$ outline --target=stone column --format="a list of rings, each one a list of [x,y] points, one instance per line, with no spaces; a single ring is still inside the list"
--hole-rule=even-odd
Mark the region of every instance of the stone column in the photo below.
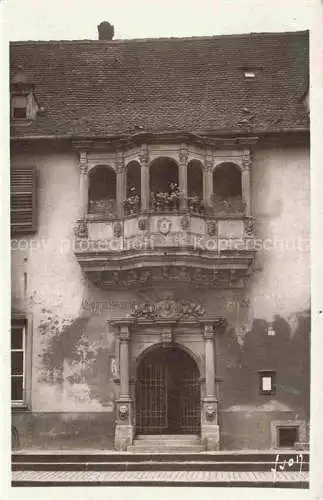
[[[180,209],[185,211],[188,207],[188,199],[187,176],[187,169],[188,151],[185,145],[180,148],[179,154],[179,164],[178,177],[179,181],[180,199]]]
[[[125,177],[125,166],[124,162],[123,157],[119,157],[116,162],[116,209],[118,217],[122,217],[124,211],[123,210],[124,195]]]
[[[215,366],[214,337],[218,331],[223,330],[224,320],[221,318],[204,324],[205,359],[205,395],[202,401],[201,430],[201,439],[207,450],[218,450],[220,443],[220,437],[218,421],[218,403],[216,395]]]
[[[117,408],[115,432],[115,449],[125,451],[129,445],[132,445],[134,433],[133,418],[133,403],[130,392],[129,371],[129,345],[130,337],[129,322],[124,322],[118,325],[119,332],[120,352],[119,356],[120,372],[120,397],[116,402]]]
[[[249,217],[251,216],[251,187],[250,183],[251,179],[250,180],[251,162],[250,151],[245,149],[242,159],[242,171],[241,175],[242,195],[243,202],[245,203],[245,215]]]
[[[139,157],[141,166],[141,210],[146,212],[149,210],[150,200],[149,172],[149,153],[147,145],[142,145],[140,155]]]
[[[205,207],[210,209],[212,206],[213,183],[213,158],[211,150],[207,150],[205,158],[203,174],[203,200]]]
[[[80,161],[79,165],[80,171],[80,218],[83,219],[86,217],[88,210],[88,173],[87,152],[80,152]]]

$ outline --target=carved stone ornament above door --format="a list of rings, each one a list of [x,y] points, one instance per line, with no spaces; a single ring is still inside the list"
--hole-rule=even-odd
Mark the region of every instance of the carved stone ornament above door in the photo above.
[[[201,305],[192,302],[181,300],[182,301],[163,300],[156,303],[144,303],[136,305],[129,316],[138,319],[147,319],[149,320],[162,319],[196,318],[204,316],[205,312]]]

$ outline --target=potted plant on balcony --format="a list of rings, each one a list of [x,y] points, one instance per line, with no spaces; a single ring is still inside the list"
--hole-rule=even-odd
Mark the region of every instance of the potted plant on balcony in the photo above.
[[[127,199],[123,202],[126,215],[129,215],[134,214],[139,212],[140,206],[140,196],[138,195],[135,187],[131,187],[129,191],[129,195]]]

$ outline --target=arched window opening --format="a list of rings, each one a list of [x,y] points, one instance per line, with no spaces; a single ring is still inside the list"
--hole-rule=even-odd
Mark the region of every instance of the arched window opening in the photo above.
[[[151,205],[151,209],[155,211],[173,211],[179,209],[179,197],[180,199],[178,184],[178,167],[175,161],[168,158],[159,158],[152,162],[150,169],[150,183]]]
[[[116,175],[114,170],[110,167],[101,165],[94,168],[89,172],[88,210],[90,214],[100,214],[113,217],[116,215]]]
[[[244,209],[244,203],[243,205],[242,195],[241,172],[239,167],[232,163],[223,163],[214,170],[213,175],[213,193],[212,202],[213,208],[216,213],[243,213]]]
[[[188,206],[189,210],[193,213],[203,213],[204,209],[203,202],[203,169],[201,163],[193,159],[188,165],[187,170],[187,179],[188,201]]]
[[[141,168],[139,163],[133,161],[128,164],[126,171],[126,198],[124,201],[124,206],[125,214],[129,215],[137,213],[140,211],[140,204],[141,182]]]

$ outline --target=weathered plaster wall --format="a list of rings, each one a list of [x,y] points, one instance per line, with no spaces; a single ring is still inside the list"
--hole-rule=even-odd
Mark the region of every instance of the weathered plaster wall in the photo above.
[[[200,301],[209,313],[226,316],[229,327],[225,335],[217,340],[216,352],[217,374],[222,380],[219,384],[220,415],[222,447],[227,448],[253,447],[266,448],[270,446],[270,420],[275,419],[308,419],[309,351],[309,253],[307,243],[309,223],[309,186],[308,151],[295,148],[288,150],[265,150],[254,153],[252,176],[253,215],[256,221],[256,236],[260,241],[253,273],[245,292],[238,290],[190,293],[185,288],[174,294],[160,290],[144,291],[139,294],[101,291],[84,278],[73,254],[73,226],[79,215],[79,172],[77,155],[58,151],[50,155],[20,153],[13,155],[12,163],[19,165],[36,165],[38,173],[38,231],[35,235],[12,242],[12,286],[13,306],[33,314],[32,394],[32,413],[17,413],[14,418],[21,431],[22,446],[113,447],[114,402],[120,392],[115,371],[115,337],[108,321],[128,314],[134,302],[157,301],[168,297]],[[277,370],[277,390],[274,397],[259,396],[258,373],[262,369]],[[268,326],[273,326],[276,336],[268,336]],[[297,238],[306,239],[302,244]]]
[[[254,268],[254,274],[249,284],[248,293],[252,303],[252,317],[261,318],[271,321],[276,314],[280,315],[286,318],[294,315],[298,312],[309,308],[309,281],[310,249],[309,244],[310,232],[310,193],[309,150],[304,147],[258,150],[253,154],[252,173],[252,209],[256,224],[256,235],[259,247]]]

